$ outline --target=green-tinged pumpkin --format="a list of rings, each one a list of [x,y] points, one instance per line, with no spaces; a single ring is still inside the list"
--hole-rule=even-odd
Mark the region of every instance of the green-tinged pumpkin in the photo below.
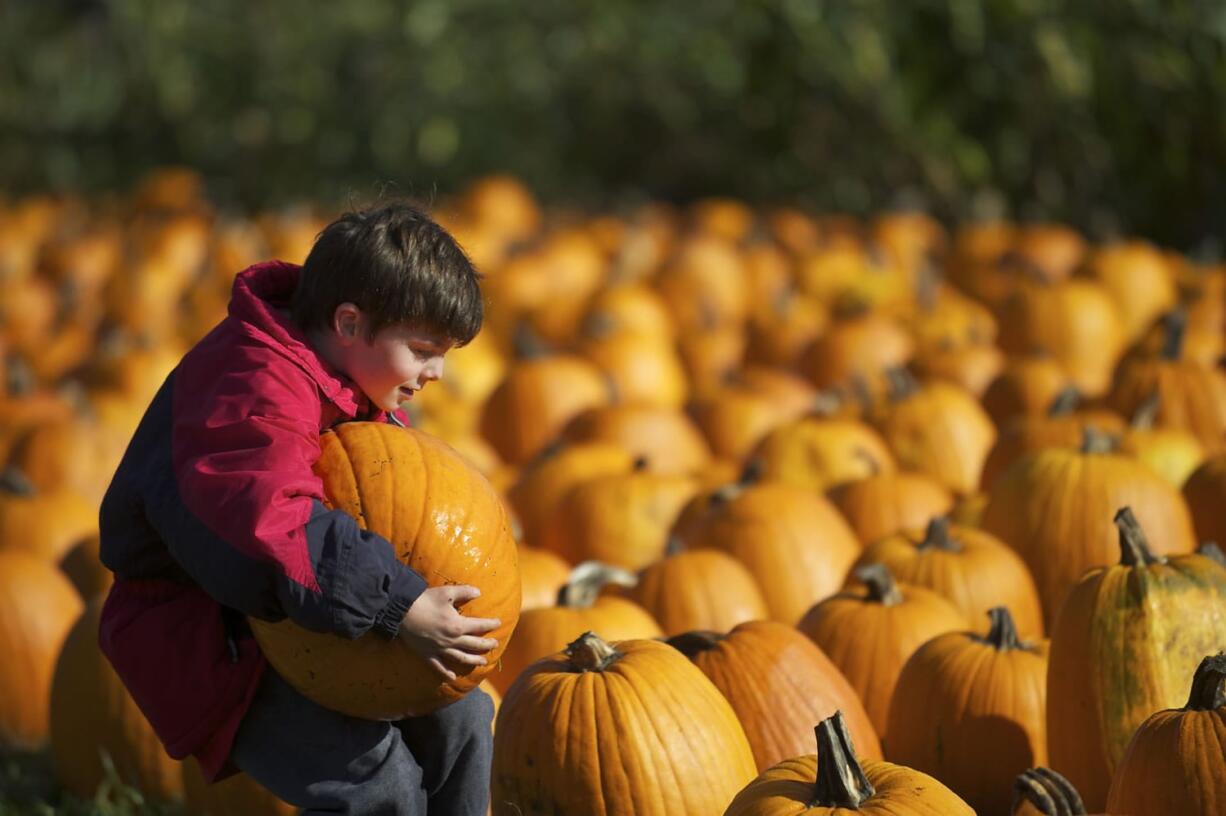
[[[938,780],[926,774],[890,762],[859,759],[841,714],[837,713],[817,725],[817,753],[784,760],[763,773],[737,795],[723,816],[842,816],[853,812],[867,816],[973,816],[975,811]]]
[[[1166,816],[1170,814],[1216,814],[1226,809],[1226,653],[1204,658],[1194,675],[1188,701],[1182,708],[1157,712],[1144,721],[1133,735],[1114,775],[1107,802],[1108,813],[1130,816]]]
[[[884,746],[888,749],[890,736],[887,732],[889,708],[902,667],[921,645],[940,634],[965,630],[969,623],[961,612],[938,594],[923,588],[897,583],[885,565],[875,564],[857,569],[856,576],[866,586],[863,590],[842,592],[812,606],[797,627],[821,648],[841,671],[858,694]]]
[[[854,689],[819,647],[794,628],[774,621],[754,621],[741,624],[725,634],[713,631],[694,631],[670,638],[668,642],[692,660],[730,702],[748,736],[759,772],[800,753],[812,742],[812,732],[806,723],[826,718],[841,710],[861,755],[871,759],[882,758],[878,737]]]
[[[300,692],[321,705],[349,715],[375,719],[390,719],[427,713],[464,695],[492,671],[518,621],[522,595],[516,548],[504,504],[487,480],[442,442],[421,432],[382,423],[350,422],[320,435],[321,453],[314,470],[322,480],[328,506],[350,513],[363,528],[381,534],[395,548],[397,557],[423,577],[430,586],[473,585],[482,593],[460,609],[466,616],[500,619],[500,625],[487,634],[500,644],[486,655],[489,665],[466,667],[452,680],[444,680],[404,642],[370,634],[352,641],[307,630],[287,620],[275,624],[250,618],[254,634],[272,666]]]
[[[1006,607],[995,607],[987,616],[991,623],[988,635],[966,632],[942,634],[921,646],[904,665],[891,703],[886,754],[889,760],[935,776],[957,793],[979,813],[1006,813],[1012,800],[1011,783],[1018,774],[1031,767],[1047,763],[1046,689],[1049,645],[1046,641],[1022,641]]]
[[[83,610],[83,603],[72,585],[55,566],[25,552],[0,550],[0,652],[6,656],[0,663],[0,747],[30,751],[41,749],[48,739],[51,685],[56,663],[62,644]]]
[[[1211,559],[1197,554],[1161,557],[1146,543],[1155,539],[1126,506],[1115,515],[1121,553],[1116,565],[1089,571],[1070,592],[1052,632],[1048,688],[1048,729],[1050,764],[1076,786],[1090,809],[1103,809],[1112,777],[1136,728],[1154,712],[1179,706],[1186,698],[1188,680],[1203,657],[1226,644],[1226,569]]]
[[[1007,606],[1022,637],[1040,637],[1044,632],[1042,610],[1034,582],[1023,560],[999,539],[984,531],[960,525],[951,525],[946,518],[931,519],[926,528],[899,532],[868,545],[857,561],[855,567],[876,563],[885,564],[898,581],[933,590],[948,600],[964,614],[972,631],[986,635],[992,626],[987,613],[996,606]],[[855,580],[853,571],[849,578],[849,586]]]
[[[647,640],[606,641],[589,631],[560,652],[531,665],[505,695],[496,724],[492,768],[492,813],[496,816],[563,814],[570,816],[669,816],[720,813],[756,772],[752,751],[732,707],[709,680],[679,652],[664,643]]]
[[[514,681],[532,662],[557,651],[584,632],[591,630],[606,632],[611,639],[622,639],[662,637],[663,633],[657,623],[646,610],[627,598],[599,594],[605,585],[633,586],[637,578],[627,571],[594,562],[586,562],[574,568],[567,583],[559,592],[556,606],[535,608],[523,612],[514,638],[507,646],[489,679],[490,684],[504,696]]]
[[[1130,457],[1113,453],[1110,440],[1091,431],[1084,438],[1082,450],[1048,449],[1021,458],[993,487],[981,526],[1016,550],[1027,564],[1038,589],[1048,633],[1068,591],[1087,570],[1118,562],[1118,531],[1111,521],[1117,509],[1128,504],[1149,534],[1156,553],[1165,555],[1191,552],[1197,544],[1187,506],[1177,491],[1148,467]]]
[[[57,779],[66,790],[83,799],[92,799],[107,776],[102,757],[108,757],[119,780],[136,788],[148,801],[163,802],[182,799],[184,792],[183,765],[167,756],[161,742],[98,646],[98,635],[102,598],[96,598],[77,621],[65,641],[56,665],[50,696],[50,726],[51,752]]]

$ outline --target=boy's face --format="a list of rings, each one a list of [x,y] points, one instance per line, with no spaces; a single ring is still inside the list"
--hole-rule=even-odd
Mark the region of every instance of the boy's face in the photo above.
[[[365,316],[353,306],[353,314],[342,315],[340,306],[336,324],[337,364],[358,386],[374,404],[384,411],[394,411],[428,382],[439,379],[443,372],[443,356],[455,345],[451,340],[428,331],[404,325],[385,326],[369,341]]]

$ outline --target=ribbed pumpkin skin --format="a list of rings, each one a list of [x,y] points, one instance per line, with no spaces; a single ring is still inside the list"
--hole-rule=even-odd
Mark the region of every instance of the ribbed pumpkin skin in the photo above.
[[[1019,773],[1047,762],[1046,688],[1049,645],[1045,640],[1024,644],[1025,648],[1000,651],[972,633],[947,633],[927,642],[906,662],[898,681],[889,714],[887,757],[891,761],[933,775],[956,792],[980,814],[1006,814],[1013,799],[1012,783]]]
[[[854,420],[809,418],[780,426],[766,436],[754,450],[752,457],[762,464],[763,479],[823,491],[844,483],[865,478],[879,472],[889,472],[896,469],[894,457],[883,438],[868,425]]]
[[[545,607],[556,605],[558,593],[567,580],[572,568],[566,561],[554,553],[521,545],[518,549],[518,554],[522,591],[521,610]]]
[[[1083,440],[1086,427],[1090,426],[1103,433],[1122,434],[1125,430],[1125,421],[1120,417],[1106,410],[1086,410],[1064,414],[1017,417],[1003,427],[984,464],[981,482],[984,490],[991,490],[1008,469],[1024,455],[1052,447],[1079,448]]]
[[[5,657],[0,663],[0,746],[25,750],[37,750],[46,743],[49,732],[49,702],[53,675],[60,648],[83,609],[83,603],[70,582],[52,565],[28,553],[0,551],[0,653]]]
[[[898,581],[933,590],[949,601],[963,613],[972,631],[986,634],[990,627],[987,611],[996,606],[1007,606],[1013,615],[1019,633],[1024,637],[1038,637],[1044,634],[1042,611],[1034,582],[1026,565],[1015,552],[994,536],[970,527],[952,525],[949,535],[959,550],[952,551],[934,547],[921,547],[926,537],[923,530],[905,531],[882,539],[867,546],[851,570],[872,563],[884,563]],[[854,585],[854,574],[849,574],[848,585]]]
[[[514,366],[500,385],[491,394],[482,412],[481,433],[509,464],[523,464],[548,444],[572,418],[587,409],[607,404],[609,400],[608,385],[595,364],[579,357],[558,356],[524,361]]]
[[[1114,775],[1107,802],[1108,813],[1132,816],[1165,816],[1169,814],[1220,814],[1226,811],[1226,707],[1204,710],[1165,710],[1153,714],[1136,730]]]
[[[585,632],[590,631],[606,634],[610,640],[663,637],[663,633],[654,619],[636,603],[620,597],[601,596],[589,608],[574,608],[559,606],[526,610],[522,615],[515,637],[505,650],[488,679],[497,691],[505,696],[512,683],[533,662],[558,651]]]
[[[573,488],[559,504],[538,545],[559,555],[573,564],[594,560],[631,570],[642,569],[664,556],[669,531],[685,504],[698,492],[698,483],[688,476],[658,474],[646,472],[630,472],[595,477]]]
[[[92,601],[70,631],[60,653],[51,687],[50,708],[50,732],[52,753],[57,778],[65,788],[81,798],[91,800],[106,777],[99,755],[100,750],[108,753],[120,780],[139,789],[151,801],[177,800],[183,798],[183,765],[169,757],[154,732],[98,646],[98,632],[102,598]]]
[[[1130,415],[1156,391],[1159,395],[1157,422],[1159,426],[1187,430],[1195,434],[1209,452],[1218,453],[1226,447],[1226,373],[1191,360],[1173,360],[1137,358],[1123,361],[1118,368],[1108,402],[1110,406],[1125,415]]]
[[[539,457],[526,466],[516,483],[508,492],[508,497],[520,518],[525,542],[531,546],[538,546],[546,528],[558,505],[570,490],[588,479],[601,475],[629,472],[633,468],[634,456],[616,444],[604,442],[589,442],[568,445]]]
[[[828,496],[847,520],[861,542],[865,545],[908,528],[922,528],[933,518],[947,514],[953,508],[953,498],[949,491],[933,478],[921,474],[900,472],[873,475],[864,479],[844,484],[829,491]]]
[[[1112,776],[1134,731],[1152,713],[1184,704],[1190,681],[1201,659],[1226,645],[1226,569],[1203,555],[1174,556],[1167,563],[1138,567],[1118,565],[1091,571],[1071,591],[1052,632],[1048,690],[1048,735],[1051,766],[1072,781],[1091,810],[1103,809]],[[1150,543],[1161,541],[1146,528]]]
[[[748,568],[762,589],[772,619],[791,625],[801,618],[813,604],[838,590],[846,572],[860,551],[859,542],[836,509],[821,496],[805,489],[778,483],[762,483],[745,488],[733,498],[712,510],[686,529],[683,543],[689,548],[713,547],[734,556]]]
[[[873,816],[975,816],[975,811],[941,782],[923,773],[885,761],[865,760],[861,762],[865,774],[877,792],[854,810],[808,805],[813,800],[818,761],[817,755],[811,754],[785,760],[763,773],[738,794],[722,816]]]
[[[490,484],[443,442],[421,432],[384,423],[343,423],[321,437],[321,455],[314,470],[322,479],[329,504],[354,516],[361,526],[383,535],[395,548],[399,559],[423,576],[431,586],[467,584],[479,587],[482,596],[463,605],[463,615],[500,619],[501,625],[486,635],[499,641],[498,647],[486,654],[489,664],[459,671],[455,680],[445,681],[404,643],[370,634],[352,641],[303,629],[290,621],[272,623],[251,619],[254,634],[273,667],[292,685],[310,699],[339,712],[369,719],[393,719],[427,713],[464,695],[492,671],[520,618],[521,588],[516,549],[504,505]]]
[[[183,765],[185,811],[190,816],[295,816],[300,810],[280,800],[248,775],[240,773],[212,785],[205,783],[195,759],[189,759]]]
[[[963,614],[942,597],[929,590],[900,583],[901,602],[890,606],[870,599],[867,591],[839,593],[814,606],[798,624],[799,630],[815,642],[840,670],[858,694],[884,746],[888,751],[889,737],[887,732],[890,703],[903,665],[921,645],[940,634],[965,630],[969,624]]]
[[[812,724],[841,711],[860,758],[881,759],[881,745],[856,692],[822,650],[796,629],[774,621],[756,621],[740,624],[710,648],[697,651],[689,657],[730,702],[744,728],[760,772],[813,746]]]
[[[1049,633],[1066,594],[1088,569],[1119,562],[1119,534],[1111,519],[1120,507],[1130,506],[1149,538],[1154,553],[1166,555],[1191,552],[1196,545],[1190,514],[1178,492],[1148,467],[1128,457],[1111,454],[1084,454],[1074,450],[1050,449],[1026,456],[1007,472],[991,492],[981,527],[1014,548],[1023,557],[1033,576],[1042,603],[1046,628]]]
[[[752,574],[734,557],[716,550],[695,550],[670,555],[651,565],[640,574],[638,584],[628,592],[629,597],[638,603],[654,617],[666,635],[674,635],[698,629],[725,632],[746,621],[767,619],[768,613],[766,601]]]
[[[563,652],[534,663],[505,694],[496,725],[492,772],[492,811],[495,816],[672,816],[722,813],[734,796],[756,773],[750,746],[732,708],[710,681],[680,653],[661,642],[632,640],[611,644],[623,655],[602,671],[576,671]]]
[[[977,490],[985,460],[996,438],[995,426],[973,396],[961,387],[945,382],[934,382],[892,404],[877,424],[901,466],[930,475],[956,494],[965,495]]]

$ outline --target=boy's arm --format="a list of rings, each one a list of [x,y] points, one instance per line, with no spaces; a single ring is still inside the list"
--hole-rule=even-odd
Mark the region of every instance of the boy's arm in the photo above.
[[[318,423],[296,418],[318,416],[319,404],[312,385],[283,380],[270,371],[246,375],[241,399],[194,400],[175,389],[172,465],[183,512],[165,538],[175,559],[214,599],[248,614],[269,620],[286,616],[307,628],[355,638],[372,629],[390,637],[396,634],[405,612],[427,586],[425,579],[395,558],[393,547],[378,534],[361,529],[350,514],[324,507],[322,483],[311,469],[319,454]],[[214,394],[226,394],[224,375]]]

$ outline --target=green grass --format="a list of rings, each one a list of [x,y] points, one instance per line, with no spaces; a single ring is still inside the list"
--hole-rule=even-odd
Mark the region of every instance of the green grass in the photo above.
[[[55,779],[50,757],[46,752],[32,753],[0,751],[0,816],[182,816],[182,807],[147,802],[139,791],[122,783],[105,757],[107,777],[91,800],[80,799],[62,790]]]

